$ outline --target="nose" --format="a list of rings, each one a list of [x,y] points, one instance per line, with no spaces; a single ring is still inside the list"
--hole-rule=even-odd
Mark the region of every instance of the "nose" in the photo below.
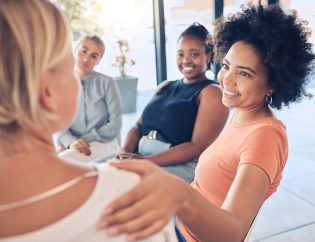
[[[231,85],[235,85],[235,81],[234,83],[235,78],[233,72],[230,70],[228,70],[224,72],[222,76],[222,80],[223,84],[231,86]]]
[[[191,58],[190,55],[185,54],[183,57],[182,62],[185,63],[190,63],[191,62]]]
[[[82,59],[84,63],[87,63],[89,61],[89,57],[86,55],[84,55]]]

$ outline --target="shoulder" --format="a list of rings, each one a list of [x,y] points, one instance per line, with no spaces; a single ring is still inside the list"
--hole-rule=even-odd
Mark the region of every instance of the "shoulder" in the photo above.
[[[254,129],[254,132],[258,132],[262,133],[266,132],[272,134],[279,134],[286,135],[286,128],[284,124],[281,121],[274,117],[267,117],[269,118],[265,118],[253,125]]]
[[[170,85],[174,83],[175,81],[166,80],[162,82],[157,86],[155,93],[159,92],[159,91],[165,87]]]
[[[140,176],[135,173],[124,170],[118,169],[106,163],[104,164],[97,164],[96,167],[99,172],[99,174],[100,180],[104,180],[104,181],[107,185],[110,183],[114,185],[116,189],[115,190],[116,195],[119,196],[125,192],[133,188],[136,184],[140,182]]]
[[[166,80],[162,82],[158,85],[158,87],[156,88],[161,89],[166,86],[171,85],[171,84],[177,82],[175,81]]]
[[[283,147],[288,145],[287,144],[287,136],[285,127],[282,123],[282,122],[273,117],[271,118],[267,118],[263,120],[252,125],[249,131],[247,136],[244,140],[244,143],[248,143],[255,144],[257,141],[257,145],[259,143],[261,147],[268,147],[271,145],[275,145],[277,144]]]
[[[210,84],[206,86],[201,90],[201,91],[199,95],[200,100],[207,99],[207,101],[209,101],[213,99],[215,100],[216,99],[220,101],[221,102],[222,95],[222,91],[219,85],[215,84]]]
[[[206,92],[217,93],[222,94],[222,91],[219,85],[215,83],[209,83],[209,84],[205,86],[202,90],[202,91]]]

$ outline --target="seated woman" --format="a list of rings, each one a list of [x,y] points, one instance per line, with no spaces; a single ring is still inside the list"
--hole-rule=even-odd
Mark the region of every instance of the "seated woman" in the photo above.
[[[158,230],[157,224],[163,225],[175,211],[177,215],[178,231],[184,238],[180,241],[219,241],[238,242],[244,239],[260,207],[278,188],[288,156],[288,145],[285,125],[276,118],[271,108],[279,109],[283,106],[299,100],[302,96],[306,95],[305,86],[308,82],[308,77],[314,67],[315,56],[310,41],[310,32],[295,12],[284,12],[279,5],[263,6],[259,2],[258,6],[249,5],[240,12],[218,21],[215,26],[214,41],[221,67],[218,77],[223,93],[222,103],[226,106],[235,110],[230,123],[221,134],[201,155],[197,166],[195,179],[191,186],[165,173],[151,163],[138,161],[117,163],[116,167],[138,172],[142,177],[141,183],[132,190],[107,207],[103,222],[116,233],[127,232],[135,239],[143,238],[152,232]]]
[[[205,74],[212,61],[213,55],[213,46],[208,32],[206,28],[198,23],[194,23],[185,30],[180,36],[177,43],[177,64],[179,71],[183,74],[183,78],[175,81],[166,81],[160,84],[157,89],[154,96],[150,102],[145,108],[141,116],[134,127],[129,132],[121,152],[116,158],[128,158],[135,157],[148,159],[161,166],[167,171],[184,179],[188,182],[193,181],[197,160],[202,151],[212,143],[222,130],[227,120],[229,111],[221,102],[222,95],[221,91],[214,81],[208,80]],[[137,153],[139,156],[131,153]]]
[[[79,105],[79,110],[75,120],[69,129],[56,135],[57,142],[61,150],[66,150],[58,155],[64,158],[79,161],[105,160],[113,157],[120,149],[117,138],[119,137],[122,123],[122,106],[119,91],[116,82],[110,77],[102,74],[93,70],[95,66],[99,63],[105,51],[105,46],[102,40],[97,36],[86,36],[80,40],[75,50],[75,66],[74,70],[81,80],[81,93]]]
[[[32,242],[36,241],[53,242],[124,242],[128,240],[126,235],[110,237],[103,231],[97,229],[97,224],[104,205],[131,188],[139,181],[139,177],[135,174],[103,165],[88,166],[62,160],[56,154],[52,138],[52,134],[57,131],[68,128],[74,119],[77,108],[79,93],[79,83],[73,74],[74,61],[70,43],[70,32],[60,11],[48,0],[12,0],[0,2],[0,35],[3,41],[0,47],[0,197],[0,242]],[[145,241],[174,241],[175,232],[171,225],[161,232],[154,235]]]

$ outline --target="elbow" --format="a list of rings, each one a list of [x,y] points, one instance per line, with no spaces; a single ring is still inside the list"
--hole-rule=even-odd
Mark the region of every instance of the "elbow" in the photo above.
[[[244,230],[242,225],[235,225],[237,226],[229,227],[227,226],[220,231],[222,232],[215,232],[210,235],[210,239],[209,236],[209,234],[206,234],[204,238],[199,238],[200,241],[212,241],[217,242],[215,241],[226,242],[239,242],[244,240],[246,235],[246,232],[243,232]]]
[[[197,237],[199,241],[207,241],[234,242],[239,242],[244,240],[247,234],[249,229],[247,223],[236,214],[228,211],[223,210],[223,214],[221,214],[221,218],[214,223],[213,224],[213,228],[210,224],[210,227],[206,229],[205,228],[201,230],[202,232]],[[208,231],[213,231],[212,233]]]
[[[223,238],[223,239],[219,241],[226,242],[239,242],[244,240],[246,235],[246,232],[245,234],[240,231],[244,231],[241,229],[236,231],[235,231],[231,233],[226,234],[226,233],[222,236]]]
[[[244,240],[247,234],[249,229],[246,227],[241,219],[237,217],[234,217],[234,219],[232,219],[230,226],[226,226],[229,227],[228,231],[224,231],[220,240],[220,241],[225,242],[239,242]]]

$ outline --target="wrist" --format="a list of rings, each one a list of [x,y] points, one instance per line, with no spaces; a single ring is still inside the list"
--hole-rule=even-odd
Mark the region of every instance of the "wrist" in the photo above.
[[[193,206],[191,202],[191,198],[193,197],[191,193],[193,191],[194,193],[194,189],[191,186],[191,185],[186,182],[181,180],[180,189],[177,189],[180,191],[180,195],[178,197],[178,204],[179,204],[177,213],[178,215],[182,213],[184,213],[184,214],[190,211],[191,210],[191,206]]]
[[[126,146],[124,146],[123,148],[122,146],[121,152],[124,153],[134,153],[134,150],[133,150]]]

